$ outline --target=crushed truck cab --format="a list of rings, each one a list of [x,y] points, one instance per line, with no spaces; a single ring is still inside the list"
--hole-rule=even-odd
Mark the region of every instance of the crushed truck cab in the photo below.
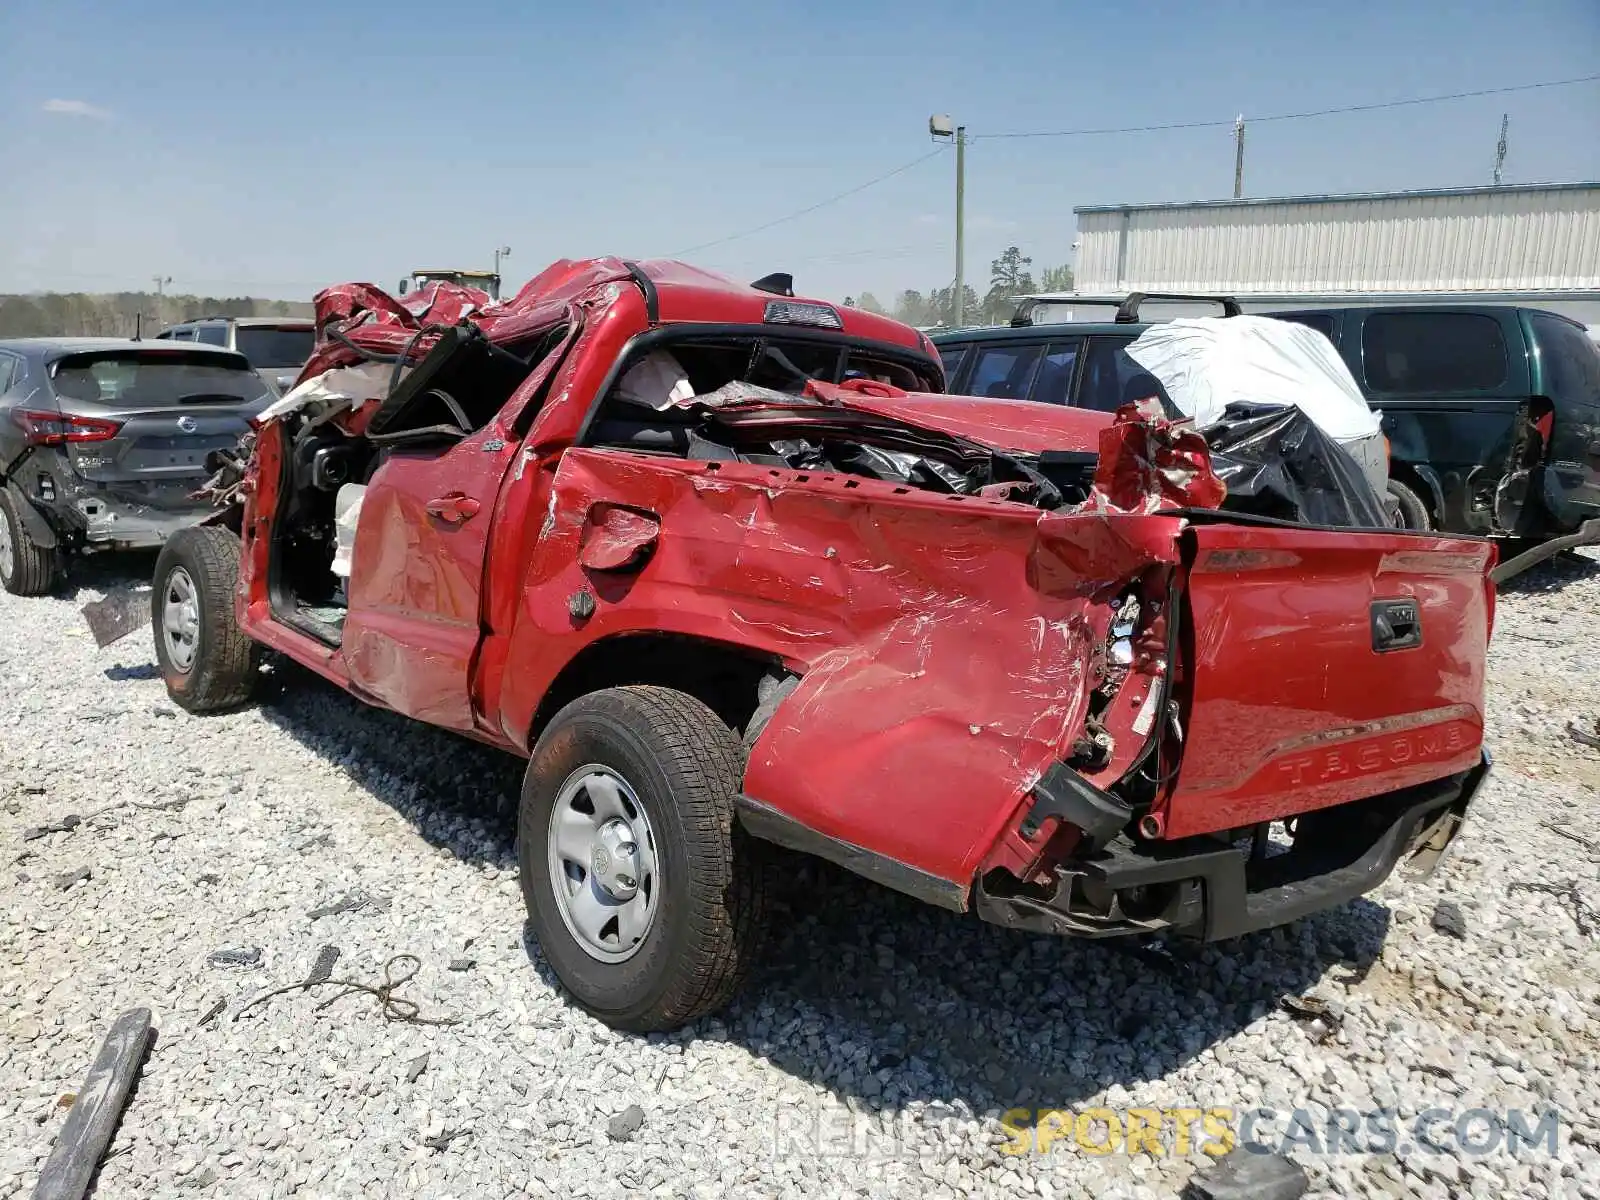
[[[766,842],[816,854],[930,902],[1020,928],[1094,937],[1159,930],[1216,939],[1279,923],[1370,891],[1400,863],[1430,869],[1451,841],[1488,766],[1482,743],[1484,658],[1493,620],[1493,546],[1482,539],[1308,527],[1230,513],[1200,437],[1149,402],[1106,413],[946,395],[939,361],[924,335],[883,317],[797,298],[781,275],[745,287],[675,262],[557,262],[507,302],[443,283],[401,300],[359,283],[317,297],[318,352],[235,452],[216,458],[211,523],[173,539],[157,565],[152,621],[168,691],[193,712],[247,700],[263,650],[285,655],[362,699],[529,758],[517,836],[524,897],[544,954],[580,1004],[621,1029],[668,1029],[724,1004],[743,979],[765,923]]]

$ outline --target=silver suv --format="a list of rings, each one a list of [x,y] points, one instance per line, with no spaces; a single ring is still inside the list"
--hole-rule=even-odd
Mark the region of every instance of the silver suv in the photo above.
[[[276,393],[280,395],[291,387],[301,367],[311,355],[314,341],[314,323],[308,319],[293,318],[216,316],[196,319],[168,327],[157,335],[157,339],[196,342],[239,352]]]

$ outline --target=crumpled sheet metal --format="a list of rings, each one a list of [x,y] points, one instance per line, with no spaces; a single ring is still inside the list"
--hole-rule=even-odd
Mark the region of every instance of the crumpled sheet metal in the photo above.
[[[967,881],[1031,787],[1081,732],[1087,709],[1091,662],[1111,623],[1110,589],[1154,566],[1175,562],[1182,517],[1110,510],[1050,512],[1000,499],[950,497],[847,476],[813,476],[802,484],[788,473],[732,461],[710,463],[573,448],[565,453],[553,482],[547,527],[529,563],[514,630],[508,634],[500,709],[511,740],[525,739],[540,698],[582,642],[639,633],[670,633],[738,643],[803,676],[751,747],[745,793],[825,834],[880,851],[950,881]],[[645,570],[611,578],[583,553],[624,497],[629,508],[653,516],[659,531],[639,527],[625,541],[655,532]],[[576,626],[567,598],[587,589],[600,600],[593,614]],[[1143,445],[1165,467],[1166,433]],[[1136,412],[1122,423],[1143,427]]]
[[[556,261],[528,282],[514,297],[496,303],[481,290],[445,282],[430,284],[402,300],[369,283],[345,283],[323,290],[314,299],[318,339],[315,351],[301,371],[296,383],[312,378],[334,367],[360,363],[362,355],[334,337],[336,333],[364,353],[394,356],[411,346],[413,361],[426,353],[437,337],[432,333],[416,336],[427,325],[452,325],[467,319],[480,328],[491,341],[502,345],[560,322],[573,304],[594,303],[604,286],[632,279],[626,265],[618,258]]]
[[[1173,422],[1163,414],[1159,400],[1151,396],[1118,409],[1113,424],[1101,431],[1093,491],[1079,511],[1149,514],[1172,508],[1219,508],[1228,490],[1213,470],[1207,440],[1187,422]]]

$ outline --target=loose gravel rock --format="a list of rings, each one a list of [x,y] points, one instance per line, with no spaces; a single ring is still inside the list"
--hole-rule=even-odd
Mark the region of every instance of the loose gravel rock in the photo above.
[[[99,651],[77,610],[109,589],[149,577],[147,557],[86,563],[71,597],[0,600],[0,901],[0,1199],[26,1195],[65,1117],[58,1098],[77,1084],[113,1012],[149,1004],[161,1033],[98,1181],[100,1200],[162,1196],[944,1197],[997,1194],[1156,1200],[1177,1195],[1207,1155],[1087,1154],[1063,1139],[1047,1154],[1010,1155],[1001,1115],[1013,1107],[1302,1107],[1321,1118],[1334,1109],[1556,1111],[1559,1153],[1428,1153],[1409,1142],[1383,1154],[1289,1152],[1320,1197],[1600,1196],[1600,1120],[1591,1099],[1600,1056],[1600,940],[1582,928],[1574,900],[1600,905],[1599,754],[1566,733],[1600,716],[1600,557],[1591,551],[1537,569],[1502,592],[1491,662],[1490,737],[1498,766],[1447,863],[1424,885],[1392,881],[1370,898],[1237,943],[1198,948],[1096,944],[1017,935],[929,908],[803,860],[791,863],[778,936],[750,989],[727,1013],[671,1036],[619,1036],[567,1004],[524,928],[511,838],[520,764],[506,756],[369,708],[290,669],[259,706],[215,718],[173,714],[142,633]],[[319,1008],[348,979],[383,985],[385,964],[409,953],[421,966],[386,1006],[356,994]],[[338,980],[249,1001],[303,980],[322,946],[339,944]],[[391,1018],[403,999],[460,1023],[428,1026]],[[1459,908],[1467,936],[1458,940],[1432,928],[1441,901]],[[216,950],[258,949],[254,967],[214,965]],[[54,881],[88,863],[93,873],[60,892]],[[1517,881],[1553,886],[1507,894]]]

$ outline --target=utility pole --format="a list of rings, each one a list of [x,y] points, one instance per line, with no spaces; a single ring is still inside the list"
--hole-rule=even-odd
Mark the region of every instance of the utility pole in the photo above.
[[[498,300],[500,296],[500,266],[503,258],[508,258],[512,249],[507,245],[497,246],[494,252],[494,299]]]
[[[955,132],[956,158],[956,225],[955,229],[956,247],[955,293],[953,306],[955,327],[960,328],[964,322],[964,156],[966,140],[964,126],[958,126]]]
[[[943,140],[953,137],[956,151],[956,182],[955,245],[956,263],[954,287],[955,291],[952,308],[954,326],[959,327],[964,323],[964,156],[966,139],[964,126],[955,126],[949,115],[937,114],[929,118],[929,133],[934,140]]]
[[[163,323],[163,306],[164,287],[172,282],[172,277],[157,275],[151,277],[156,287],[156,316],[158,325]]]
[[[1495,186],[1501,185],[1503,176],[1503,168],[1508,149],[1508,132],[1509,114],[1503,114],[1496,154],[1493,176],[1493,182]]]
[[[1242,198],[1245,140],[1245,122],[1242,114],[1238,114],[1234,128],[1236,148],[1233,198]]]

